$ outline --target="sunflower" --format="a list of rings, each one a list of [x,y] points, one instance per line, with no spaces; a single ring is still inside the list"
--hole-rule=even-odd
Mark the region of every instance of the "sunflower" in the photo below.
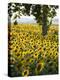
[[[27,61],[23,58],[21,58],[21,64],[25,64],[26,62]]]
[[[10,36],[14,35],[12,34],[14,33],[10,32]]]
[[[26,51],[23,51],[22,56],[23,57],[27,54]]]
[[[29,49],[29,53],[32,53],[33,51],[33,49]]]
[[[42,52],[40,51],[42,51],[42,47],[40,46],[38,49],[38,51]]]
[[[58,53],[59,52],[55,51],[53,57],[56,58],[58,57]]]
[[[15,58],[11,57],[10,58],[10,63],[13,64],[16,62]]]
[[[39,61],[36,66],[36,69],[35,70],[37,74],[39,73],[43,70],[44,66],[44,62],[43,61]]]
[[[29,74],[29,70],[28,69],[24,69],[22,73],[22,76],[28,76]]]
[[[29,63],[30,59],[28,56],[26,59],[27,65]]]
[[[29,60],[30,63],[33,63],[34,61],[33,57],[32,59],[31,57]]]
[[[22,56],[21,52],[17,52],[16,55],[19,60]]]
[[[38,52],[35,52],[33,55],[35,59],[38,59],[38,55],[39,56]]]
[[[42,56],[45,60],[47,53],[47,52],[46,50],[43,54],[42,52]]]
[[[15,53],[17,53],[17,51],[16,46],[14,47],[12,47],[12,51]]]

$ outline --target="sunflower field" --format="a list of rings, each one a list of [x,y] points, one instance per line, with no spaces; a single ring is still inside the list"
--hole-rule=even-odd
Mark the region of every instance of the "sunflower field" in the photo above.
[[[11,27],[8,28],[8,57],[9,61],[8,59],[9,66],[11,70],[11,76],[28,76],[41,75],[54,74],[58,74],[58,45],[59,47],[58,42],[58,26],[56,25],[51,25],[48,30],[47,35],[45,36],[42,35],[42,26],[40,26],[37,24],[21,24],[13,25],[12,23]]]

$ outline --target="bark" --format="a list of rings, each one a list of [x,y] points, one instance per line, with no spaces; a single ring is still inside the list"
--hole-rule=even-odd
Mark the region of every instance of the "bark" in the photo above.
[[[47,8],[44,6],[43,7],[43,12],[42,23],[42,34],[44,37],[47,33],[47,27],[48,29],[47,24],[47,13],[45,9]]]
[[[42,29],[42,33],[44,37],[47,33],[47,27],[46,18],[47,17],[43,16],[43,20]]]

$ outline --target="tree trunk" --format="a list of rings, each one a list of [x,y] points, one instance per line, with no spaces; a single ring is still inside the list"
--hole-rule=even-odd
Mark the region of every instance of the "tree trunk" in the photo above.
[[[42,29],[42,33],[44,37],[47,33],[47,27],[46,18],[47,17],[43,16],[43,20]]]
[[[47,27],[48,29],[47,24],[47,15],[46,6],[43,6],[43,12],[42,23],[42,34],[44,37],[47,33]]]

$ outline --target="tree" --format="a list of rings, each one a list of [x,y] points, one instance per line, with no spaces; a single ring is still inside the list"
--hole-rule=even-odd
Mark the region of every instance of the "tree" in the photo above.
[[[8,6],[8,15],[9,21],[11,24],[11,20],[12,16],[14,20],[15,20],[14,23],[16,26],[17,23],[16,17],[17,19],[17,17],[20,18],[20,15],[21,17],[24,12],[24,7],[22,7],[22,4],[18,3],[9,3]],[[14,14],[15,14],[15,15],[14,16]]]
[[[45,35],[47,34],[48,27],[50,26],[52,22],[52,18],[56,16],[56,10],[58,7],[59,6],[49,5],[34,5],[32,6],[33,10],[32,8],[32,14],[36,17],[37,23],[41,24],[42,26],[42,34]]]
[[[32,15],[36,17],[35,18],[38,24],[40,25],[41,23],[42,27],[42,33],[44,37],[47,33],[48,28],[51,24],[52,22],[52,18],[56,16],[56,9],[59,7],[56,5],[57,6],[53,5],[41,5],[37,4],[39,5],[35,4],[27,4],[13,3],[9,3],[8,9],[8,13],[10,17],[12,17],[13,13],[19,12],[15,15],[14,19],[18,18],[17,17],[21,18],[19,17],[23,14],[24,15],[30,15],[28,16]],[[13,9],[11,7],[12,5]],[[16,24],[16,20],[15,21]],[[22,7],[23,7],[23,8],[22,9]]]

